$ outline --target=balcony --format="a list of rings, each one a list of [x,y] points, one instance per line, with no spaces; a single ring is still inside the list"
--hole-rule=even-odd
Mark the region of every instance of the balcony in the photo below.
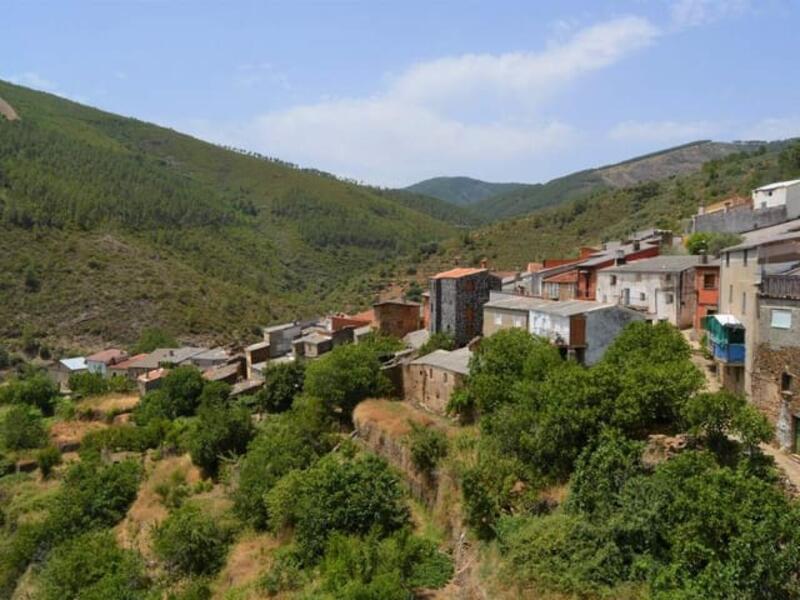
[[[703,325],[708,341],[708,349],[713,355],[715,359],[730,365],[744,365],[746,353],[745,342],[745,328],[733,315],[716,315],[706,316],[703,320]]]
[[[709,341],[710,349],[715,359],[730,365],[743,365],[745,360],[745,344],[730,344],[724,345]]]

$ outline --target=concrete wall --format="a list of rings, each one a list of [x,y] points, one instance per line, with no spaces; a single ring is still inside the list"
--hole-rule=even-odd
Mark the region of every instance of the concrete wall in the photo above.
[[[611,273],[600,271],[598,280],[597,297],[598,302],[617,304],[624,304],[625,295],[624,290],[629,290],[629,297],[628,306],[648,311],[656,320],[665,320],[679,327],[685,327],[691,324],[691,311],[683,310],[681,304],[683,295],[680,274],[648,273]],[[613,277],[616,276],[616,283],[612,284]]]
[[[608,347],[630,322],[645,320],[644,316],[634,311],[618,307],[612,307],[604,309],[590,311],[585,314],[586,322],[586,336],[587,344],[584,356],[584,363],[589,366],[594,364],[601,359]]]
[[[483,324],[483,335],[487,337],[502,329],[507,329],[516,327],[528,330],[528,310],[517,310],[489,307],[484,307]]]
[[[541,336],[553,341],[560,337],[564,344],[568,344],[570,339],[570,318],[568,317],[531,310],[529,317],[529,333],[536,335]]]
[[[463,381],[463,375],[432,366],[418,365],[408,363],[403,365],[403,387],[405,400],[432,412],[443,415],[445,414],[447,405],[453,392]]]
[[[726,211],[719,211],[714,213],[702,215],[694,215],[692,229],[695,232],[718,232],[739,233],[782,223],[791,218],[785,205],[753,210],[749,206],[732,208]]]
[[[100,374],[103,378],[108,377],[107,366],[104,362],[98,361],[94,361],[86,360],[87,370],[91,373]]]

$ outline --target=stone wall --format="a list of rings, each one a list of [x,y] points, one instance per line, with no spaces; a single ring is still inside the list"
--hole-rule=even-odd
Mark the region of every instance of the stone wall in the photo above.
[[[434,413],[444,415],[452,393],[463,380],[463,376],[438,367],[406,363],[403,367],[403,380],[404,398],[408,401],[417,406]]]
[[[782,223],[788,219],[786,205],[754,210],[748,207],[742,207],[701,215],[695,215],[693,218],[692,231],[697,232],[739,233]]]
[[[782,449],[788,451],[797,451],[794,447],[794,416],[800,416],[800,347],[774,347],[763,343],[756,346],[752,380],[752,402],[768,419],[775,427],[775,442]],[[792,377],[789,394],[783,394],[781,390],[781,381],[783,373],[789,373]]]

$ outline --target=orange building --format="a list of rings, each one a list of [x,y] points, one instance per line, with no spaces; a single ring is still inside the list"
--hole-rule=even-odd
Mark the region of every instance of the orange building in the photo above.
[[[377,302],[373,306],[376,328],[380,333],[400,338],[413,331],[420,329],[421,313],[421,307],[419,303],[407,301],[402,299],[394,299]]]
[[[698,338],[703,335],[702,319],[709,315],[716,314],[719,309],[719,295],[720,263],[719,259],[714,261],[702,262],[695,267],[694,275],[695,279],[694,286],[697,297],[693,322],[694,335]]]

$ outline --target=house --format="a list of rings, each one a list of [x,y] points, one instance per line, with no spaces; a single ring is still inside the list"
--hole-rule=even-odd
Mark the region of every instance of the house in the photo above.
[[[640,312],[621,306],[582,300],[572,300],[563,302],[543,302],[537,306],[531,306],[528,318],[528,331],[532,334],[546,338],[556,345],[565,357],[570,357],[583,364],[592,365],[600,360],[608,347],[622,330],[632,322],[646,319]]]
[[[68,382],[70,375],[86,372],[88,369],[85,357],[74,357],[62,359],[55,363],[48,369],[51,379],[62,389],[67,387]]]
[[[127,359],[129,355],[124,350],[116,349],[107,349],[86,357],[86,365],[89,372],[101,375],[104,378],[110,376],[108,369],[112,366]]]
[[[426,291],[421,294],[422,312],[422,327],[429,330],[430,316],[430,292]]]
[[[244,350],[246,370],[246,379],[253,379],[253,365],[267,361],[270,357],[270,341],[264,341],[247,346]]]
[[[762,277],[758,293],[759,300],[757,330],[757,342],[753,350],[752,402],[774,426],[776,443],[782,450],[800,455],[800,269],[794,269],[780,275],[766,275]]]
[[[707,316],[715,314],[719,311],[720,260],[711,260],[705,255],[701,255],[701,259],[694,269],[695,310],[693,320],[693,335],[697,340],[703,335],[703,319]]]
[[[539,296],[545,296],[544,280],[553,276],[570,271],[574,265],[598,252],[597,249],[589,247],[581,247],[577,258],[560,259],[548,258],[540,262],[528,263],[526,271],[520,278],[520,286],[525,290],[524,293],[528,295]]]
[[[131,373],[130,368],[149,355],[145,353],[141,353],[122,361],[108,367],[109,376],[116,377],[114,376],[129,378],[127,379],[135,380],[136,376]]]
[[[189,359],[189,362],[202,370],[205,370],[213,367],[227,364],[231,357],[230,353],[225,348],[213,348],[196,354]]]
[[[697,299],[695,291],[695,267],[703,260],[700,256],[690,255],[688,256],[661,256],[629,262],[620,256],[617,265],[600,270],[597,274],[597,299],[604,303],[618,304],[642,311],[653,321],[666,321],[680,328],[687,328],[693,324]]]
[[[553,304],[548,300],[527,296],[492,292],[489,302],[484,305],[483,312],[483,336],[489,336],[502,329],[517,328],[529,331],[529,316],[530,310],[542,305]]]
[[[292,341],[302,334],[302,325],[298,320],[293,322],[270,326],[263,329],[263,340],[269,343],[269,354],[270,358],[276,358],[287,354],[292,351]]]
[[[140,395],[144,395],[147,393],[157,389],[162,385],[164,377],[169,373],[169,370],[163,367],[159,367],[142,374],[137,377],[137,385]]]
[[[692,220],[692,232],[717,232],[740,233],[777,225],[800,217],[800,179],[797,180],[775,182],[752,190],[751,197],[747,199],[736,197],[727,199],[713,205],[700,208]]]
[[[483,326],[483,306],[489,299],[491,290],[500,291],[502,281],[484,268],[456,268],[436,275],[430,279],[430,313],[429,330],[433,333],[444,332],[454,337],[457,346],[464,346],[472,339],[481,334]]]
[[[333,340],[331,335],[327,335],[316,331],[313,331],[297,339],[293,343],[294,357],[316,358],[333,349]],[[349,331],[353,331],[352,327]]]
[[[745,337],[745,328],[741,321],[732,314],[714,314],[703,318],[703,325],[707,339],[707,349],[711,354],[716,364],[717,379],[723,388],[734,393],[745,393],[744,368],[746,354]]]
[[[445,414],[448,404],[453,392],[462,384],[469,371],[469,362],[472,354],[469,348],[465,347],[454,351],[440,350],[403,364],[403,391],[405,400],[437,414]]]
[[[213,382],[221,381],[232,385],[237,382],[242,374],[241,362],[235,362],[233,363],[214,366],[207,369],[203,372],[202,376],[206,381]]]
[[[800,179],[777,182],[756,188],[752,192],[752,207],[758,209],[763,209],[772,207],[783,206],[790,208],[793,213],[800,207]],[[798,216],[797,214],[786,214],[790,218]]]
[[[379,333],[402,339],[406,334],[420,329],[421,311],[421,304],[401,299],[391,299],[377,302],[373,305],[375,327]]]
[[[800,261],[800,218],[777,225],[743,233],[743,242],[721,251],[720,263],[719,313],[733,316],[744,327],[744,361],[737,365],[729,364],[726,371],[737,370],[739,373],[729,373],[732,377],[738,375],[742,380],[739,390],[752,397],[753,350],[757,345],[759,302],[758,290],[764,276],[786,274]]]
[[[163,366],[167,366],[171,367],[189,364],[192,357],[208,350],[207,348],[185,346],[178,348],[163,348],[157,349],[141,358],[134,361],[132,360],[128,366],[129,377],[136,378],[151,371]]]
[[[597,298],[596,292],[598,272],[603,269],[613,266],[621,261],[628,262],[658,256],[660,252],[659,242],[634,240],[634,241],[616,246],[608,246],[603,250],[577,263],[574,268],[577,272],[576,299],[587,300],[593,300]]]
[[[571,300],[577,298],[577,291],[578,273],[576,269],[572,269],[564,272],[553,274],[542,279],[542,297],[554,300]]]

